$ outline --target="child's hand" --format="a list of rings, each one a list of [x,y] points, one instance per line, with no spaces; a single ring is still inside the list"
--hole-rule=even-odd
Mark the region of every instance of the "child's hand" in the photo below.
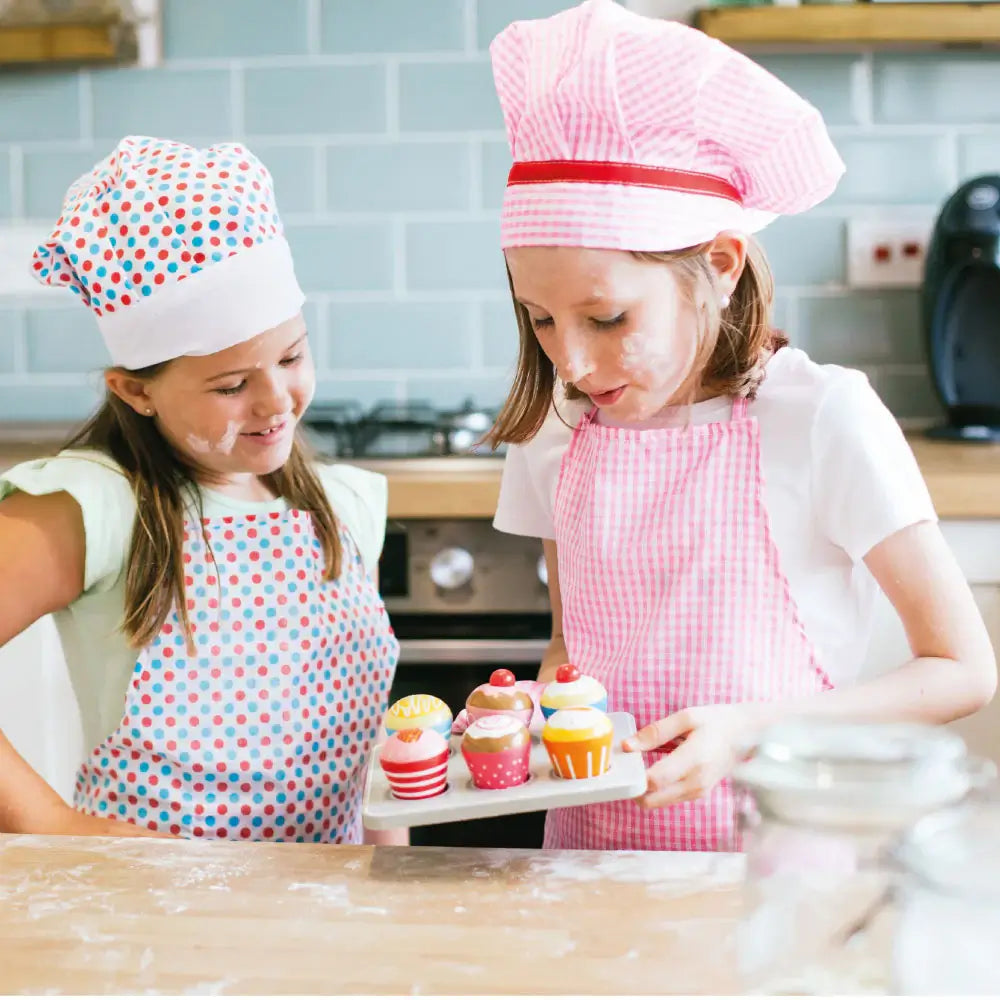
[[[170,839],[180,839],[166,832],[154,831],[123,820],[97,817],[83,813],[67,806],[65,813],[61,813],[51,828],[36,832],[65,836],[92,836],[118,838],[131,837],[146,837]]]
[[[651,751],[671,743],[677,746],[647,769],[647,792],[635,800],[642,808],[655,808],[700,798],[730,773],[743,751],[753,727],[752,706],[736,704],[692,707],[648,725],[623,742],[623,749]]]

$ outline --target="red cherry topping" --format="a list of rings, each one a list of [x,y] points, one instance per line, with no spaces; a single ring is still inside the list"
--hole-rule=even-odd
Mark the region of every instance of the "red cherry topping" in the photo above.
[[[515,676],[509,669],[498,669],[493,672],[490,677],[490,685],[498,687],[511,687],[515,685]]]
[[[581,675],[579,670],[574,664],[563,664],[557,668],[555,678],[558,683],[566,683],[578,680]]]

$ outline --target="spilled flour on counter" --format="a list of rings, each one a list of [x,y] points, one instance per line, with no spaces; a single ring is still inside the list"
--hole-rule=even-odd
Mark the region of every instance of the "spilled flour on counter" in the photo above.
[[[292,883],[287,887],[290,892],[301,891],[308,892],[314,900],[325,905],[334,906],[355,913],[367,913],[379,915],[387,915],[388,911],[384,908],[380,907],[357,905],[350,900],[347,887],[341,884],[311,883]]]

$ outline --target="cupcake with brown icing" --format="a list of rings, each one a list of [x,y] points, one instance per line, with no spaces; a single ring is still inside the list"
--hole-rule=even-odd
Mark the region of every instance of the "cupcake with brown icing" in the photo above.
[[[476,787],[486,789],[500,789],[523,784],[529,776],[529,761],[531,749],[531,740],[527,727],[519,720],[505,714],[493,714],[473,721],[463,735],[461,751]]]
[[[511,671],[504,669],[497,669],[491,674],[489,683],[481,685],[473,690],[466,701],[466,709],[469,721],[474,722],[491,715],[506,715],[518,720],[525,726],[530,723],[535,705],[527,692],[516,687],[515,677]]]

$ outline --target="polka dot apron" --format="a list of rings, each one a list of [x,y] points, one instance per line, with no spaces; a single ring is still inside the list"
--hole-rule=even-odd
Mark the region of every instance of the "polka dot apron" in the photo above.
[[[184,836],[235,839],[360,843],[362,835],[361,798],[369,752],[386,706],[399,649],[383,604],[350,536],[342,530],[343,570],[336,582],[323,581],[324,557],[309,514],[293,511],[209,519],[186,524],[183,551],[187,603],[196,651],[189,655],[175,608],[154,641],[141,652],[131,678],[122,723],[89,757],[78,774],[74,804],[82,811]]]

